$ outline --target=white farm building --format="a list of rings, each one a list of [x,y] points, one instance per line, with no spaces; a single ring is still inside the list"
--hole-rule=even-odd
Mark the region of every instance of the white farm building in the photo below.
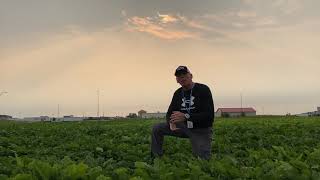
[[[166,113],[162,112],[150,113],[146,113],[148,112],[144,110],[140,110],[138,113],[138,116],[141,118],[147,118],[145,119],[152,118],[164,118],[166,117]]]

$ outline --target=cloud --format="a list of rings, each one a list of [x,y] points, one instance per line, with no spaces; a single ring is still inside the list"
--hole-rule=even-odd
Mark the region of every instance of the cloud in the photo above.
[[[262,95],[267,93],[274,94],[293,92],[293,94],[316,92],[320,89],[319,85],[314,84],[319,76],[318,68],[320,55],[317,50],[319,39],[319,22],[317,21],[306,26],[302,25],[295,27],[284,27],[276,29],[262,29],[238,32],[231,32],[227,34],[234,39],[227,47],[203,41],[190,42],[177,42],[177,46],[169,46],[165,43],[154,43],[154,41],[144,37],[137,39],[134,34],[117,30],[107,31],[89,32],[73,26],[68,26],[68,32],[56,36],[50,35],[48,40],[26,42],[25,47],[32,45],[33,49],[21,48],[9,53],[1,54],[0,67],[4,67],[0,72],[0,80],[2,87],[10,93],[0,105],[12,114],[19,112],[38,115],[51,113],[55,110],[58,103],[63,107],[64,111],[73,114],[94,114],[96,88],[104,89],[104,104],[107,112],[114,114],[134,112],[145,107],[149,104],[159,104],[165,109],[176,86],[172,72],[176,66],[183,63],[191,67],[197,80],[208,83],[216,92],[218,106],[225,104],[223,96],[235,95],[242,86],[247,94]],[[188,32],[197,28],[192,28],[180,21],[165,24],[150,18],[135,18],[135,23],[147,26],[151,23],[156,26],[173,28],[177,25],[182,24],[189,28]],[[247,42],[252,48],[234,48],[235,40]],[[278,104],[278,98],[270,98],[272,102],[269,107],[274,109],[274,112],[283,112],[280,107],[275,108],[273,106]],[[208,26],[203,19],[199,17],[192,20],[201,24]],[[263,104],[264,100],[260,99],[254,102]],[[162,33],[162,28],[154,30]],[[152,111],[156,111],[160,108],[151,108]],[[198,31],[202,33],[211,33],[207,31]],[[313,87],[309,91],[304,87]],[[177,14],[176,19],[182,19]],[[128,79],[135,79],[135,81],[128,81]],[[300,86],[295,86],[298,81]],[[234,12],[232,16],[237,16]],[[132,87],[137,87],[128,91]],[[319,99],[319,95],[314,97]],[[188,22],[192,21],[186,18]]]
[[[205,25],[195,20],[191,20],[184,16],[177,14],[178,15],[166,14],[162,14],[158,13],[157,16],[151,17],[141,17],[135,16],[127,19],[126,25],[126,29],[132,32],[143,32],[157,37],[161,39],[170,40],[193,39],[201,39],[201,35],[203,34],[203,31],[210,31],[211,29]]]
[[[159,18],[160,16],[160,21],[163,23],[173,23],[178,21],[180,20],[175,17],[170,15],[162,14],[158,13]]]
[[[129,18],[128,21],[128,31],[133,32],[137,31],[140,32],[144,32],[162,39],[170,40],[191,39],[196,39],[198,34],[194,33],[180,30],[168,27],[166,27],[158,23],[153,21],[152,18],[146,17],[148,18],[143,18],[135,16],[136,17]],[[172,23],[173,19],[168,16],[163,19],[159,20],[162,22],[168,23]]]
[[[202,21],[204,25],[205,23],[209,30],[210,29],[214,29],[221,32],[236,31],[250,31],[254,29],[261,28],[269,28],[278,25],[278,20],[273,16],[259,15],[256,11],[252,10],[235,10],[233,11],[225,12],[218,14],[206,14],[201,16]]]
[[[296,12],[302,8],[302,1],[300,0],[273,0],[272,4],[274,7],[279,9],[286,14],[291,14]]]
[[[159,94],[170,93],[168,79],[172,80],[171,86],[176,84],[172,75],[173,63],[175,51],[169,47],[165,50],[166,47],[155,47],[152,40],[148,38],[140,38],[138,42],[142,45],[137,47],[137,41],[131,38],[132,34],[118,29],[110,30],[103,30],[95,32],[90,32],[75,26],[68,26],[65,32],[51,34],[47,37],[41,39],[41,42],[36,41],[26,42],[22,48],[15,47],[13,51],[6,51],[5,55],[1,54],[0,66],[2,69],[0,72],[0,80],[2,88],[10,92],[9,100],[0,102],[0,106],[6,105],[9,109],[14,109],[10,114],[16,113],[18,111],[29,114],[41,114],[41,112],[46,112],[50,113],[50,106],[60,103],[66,113],[79,114],[83,111],[90,114],[91,107],[95,107],[93,99],[95,92],[97,88],[106,89],[104,94],[107,113],[119,109],[113,114],[135,112],[137,107],[146,104],[166,104],[170,99],[170,95],[153,97],[154,93]],[[128,93],[127,88],[137,86],[139,86]],[[133,77],[138,81],[128,81],[128,77]],[[121,102],[116,94],[123,94]],[[152,74],[152,78],[145,74]],[[148,81],[148,87],[144,85]],[[167,88],[163,89],[163,83]],[[173,58],[164,58],[168,56]],[[140,99],[136,97],[145,97]]]
[[[243,32],[249,32],[257,30],[274,29],[280,28],[286,26],[290,26],[304,22],[303,18],[297,14],[303,8],[302,0],[272,0],[268,1],[260,0],[242,0],[243,5],[237,8],[233,8],[215,13],[199,14],[189,15],[177,13],[162,13],[158,12],[155,16],[135,16],[126,18],[125,28],[131,32],[138,32],[151,35],[164,40],[177,40],[188,39],[221,42],[229,42],[233,41],[230,36],[230,34],[234,35]]]
[[[178,40],[187,39],[223,41],[230,41],[229,36],[230,32],[245,31],[250,31],[259,28],[273,27],[278,25],[278,20],[271,16],[265,16],[259,15],[255,10],[235,10],[216,14],[208,14],[191,17],[184,16],[179,14],[163,14],[159,13],[155,16],[142,17],[134,16],[126,19],[125,29],[130,32],[138,32],[148,34],[164,40]]]
[[[208,31],[212,30],[211,28],[199,22],[197,22],[201,20],[195,21],[197,20],[191,20],[186,17],[178,15],[179,19],[183,22],[183,24],[191,28],[197,29],[200,30]]]
[[[282,13],[289,15],[294,13],[302,9],[303,7],[302,2],[303,4],[303,0],[272,0],[268,1],[260,0],[242,0],[242,3],[246,5],[248,5],[255,8],[261,7],[261,6],[265,8],[269,8],[274,10],[278,10]]]

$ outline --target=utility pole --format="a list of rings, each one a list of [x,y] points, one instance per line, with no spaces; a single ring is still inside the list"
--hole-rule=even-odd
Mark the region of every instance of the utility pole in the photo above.
[[[99,103],[100,99],[99,95],[100,97],[100,92],[98,88],[97,93],[97,117],[101,116],[99,115],[100,111],[99,113],[100,107],[100,101]]]
[[[58,103],[57,114],[57,119],[59,119],[60,115],[60,105]]]
[[[241,103],[241,112],[243,113],[242,98],[242,93],[240,93]]]

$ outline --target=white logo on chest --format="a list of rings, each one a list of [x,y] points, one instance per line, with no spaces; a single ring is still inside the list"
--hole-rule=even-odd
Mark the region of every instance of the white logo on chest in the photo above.
[[[187,100],[184,98],[182,98],[182,102],[181,106],[184,107],[186,107],[186,104],[189,104],[189,108],[190,107],[194,105],[194,101],[195,97],[193,96],[191,96],[191,100]]]

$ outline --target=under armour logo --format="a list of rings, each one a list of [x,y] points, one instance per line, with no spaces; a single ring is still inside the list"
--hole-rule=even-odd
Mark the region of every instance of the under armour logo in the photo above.
[[[184,107],[186,107],[186,103],[188,103],[190,107],[193,105],[194,105],[194,101],[195,97],[193,96],[191,96],[191,100],[187,100],[184,98],[182,98],[182,102],[181,106]]]

